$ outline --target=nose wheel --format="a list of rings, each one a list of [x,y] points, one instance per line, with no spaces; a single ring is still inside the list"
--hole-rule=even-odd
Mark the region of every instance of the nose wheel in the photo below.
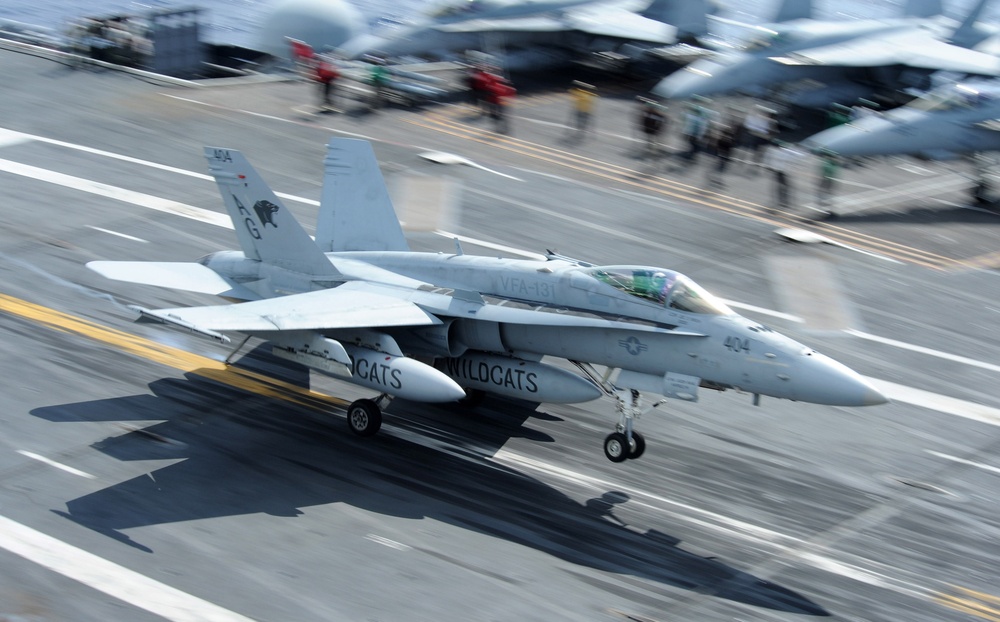
[[[571,360],[606,396],[616,399],[616,411],[619,415],[619,421],[615,427],[615,431],[605,438],[603,447],[605,455],[612,462],[619,463],[629,459],[639,458],[645,452],[646,444],[644,437],[633,429],[635,420],[644,414],[656,409],[668,400],[662,399],[656,401],[643,411],[640,391],[633,389],[622,389],[613,385],[609,380],[613,370],[609,367],[603,375],[598,373],[590,364]]]
[[[638,458],[644,453],[646,446],[645,438],[633,429],[634,423],[643,413],[640,393],[636,390],[629,390],[626,399],[624,391],[619,390],[614,392],[617,404],[615,405],[620,417],[615,431],[606,437],[604,443],[604,453],[609,460],[616,463]],[[653,410],[663,404],[667,400],[660,400],[649,407],[646,412]]]
[[[646,445],[644,437],[640,433],[633,431],[631,440],[629,440],[623,432],[614,432],[606,437],[604,443],[604,452],[606,457],[611,461],[616,463],[625,461],[627,459],[634,459],[639,457],[644,453]]]

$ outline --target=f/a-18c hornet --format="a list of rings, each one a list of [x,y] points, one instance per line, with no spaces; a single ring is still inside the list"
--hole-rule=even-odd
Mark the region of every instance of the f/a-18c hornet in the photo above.
[[[379,392],[375,399],[359,399],[347,407],[348,427],[359,436],[371,436],[380,429],[384,405],[394,396],[421,402],[453,402],[484,392],[548,403],[578,403],[608,396],[616,401],[618,422],[603,444],[606,456],[615,463],[642,455],[646,442],[634,428],[634,419],[643,412],[641,392],[696,402],[699,389],[733,390],[819,404],[859,406],[885,403],[883,395],[853,370],[759,323],[740,316],[687,277],[670,269],[627,265],[599,266],[550,253],[544,261],[465,255],[457,244],[455,253],[410,252],[369,142],[336,138],[328,145],[322,203],[314,242],[239,151],[222,148],[204,149],[243,250],[216,252],[191,263],[93,261],[86,266],[108,278],[216,294],[237,304],[152,310],[133,306],[141,321],[161,322],[225,341],[224,330],[269,340],[276,356]],[[567,359],[579,373],[543,361],[543,357]]]

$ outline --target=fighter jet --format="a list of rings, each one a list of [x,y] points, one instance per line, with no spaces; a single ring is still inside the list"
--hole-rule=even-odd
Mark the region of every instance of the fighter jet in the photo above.
[[[630,57],[640,56],[644,50],[675,44],[706,32],[706,0],[446,0],[414,23],[377,35],[362,35],[343,44],[340,52],[351,59],[373,54],[391,57],[411,56],[434,59],[450,58],[470,50],[488,53],[501,60],[500,64],[507,70],[530,69],[557,64],[596,53],[618,53]]]
[[[814,150],[828,150],[845,156],[910,155],[934,159],[946,159],[964,153],[1000,150],[1000,81],[977,80],[950,84],[931,91],[907,105],[880,115],[872,115],[818,133],[804,141],[804,145]]]
[[[1000,76],[1000,57],[967,48],[982,41],[972,27],[986,0],[981,0],[962,24],[957,26],[940,16],[941,9],[939,0],[909,0],[903,18],[891,20],[820,21],[812,19],[800,19],[758,27],[746,48],[697,61],[663,79],[652,91],[663,98],[683,99],[698,95],[710,96],[742,90],[760,94],[775,88],[782,89],[784,101],[807,107],[825,107],[834,102],[852,104],[860,98],[899,105],[904,89],[925,90],[930,87],[930,75],[937,71],[948,71],[961,75]]]
[[[539,402],[576,403],[607,396],[615,401],[618,421],[604,442],[604,454],[615,463],[642,455],[646,442],[633,423],[644,411],[641,392],[696,402],[700,389],[733,390],[820,404],[859,406],[885,403],[884,396],[848,367],[755,321],[740,316],[685,275],[665,268],[629,265],[599,266],[550,253],[544,261],[465,255],[456,241],[455,253],[410,252],[368,141],[334,138],[327,147],[323,196],[314,242],[238,150],[208,147],[204,151],[243,250],[216,252],[191,263],[94,261],[86,267],[112,279],[216,294],[236,304],[152,310],[134,306],[140,321],[160,322],[226,342],[231,331],[269,341],[274,355],[378,392],[376,399],[359,399],[347,407],[348,427],[359,436],[371,436],[381,428],[383,406],[394,396],[414,401],[447,403],[485,392]],[[579,374],[555,365],[544,357],[569,360]]]

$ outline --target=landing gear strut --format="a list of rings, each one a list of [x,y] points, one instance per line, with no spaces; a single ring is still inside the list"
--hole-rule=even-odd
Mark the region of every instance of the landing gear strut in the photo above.
[[[610,382],[611,367],[602,376],[588,363],[571,361],[598,387],[608,396],[616,399],[616,410],[620,416],[614,432],[608,435],[604,441],[604,454],[610,461],[618,463],[626,460],[639,458],[644,453],[646,446],[645,438],[634,430],[634,421],[643,414],[640,391],[633,389],[619,389]],[[666,402],[664,398],[650,405],[646,412],[651,411]]]
[[[347,423],[352,432],[361,437],[367,437],[375,435],[380,429],[382,424],[382,409],[391,401],[391,397],[386,394],[382,394],[375,399],[360,399],[350,404],[347,410]]]
[[[604,452],[607,458],[613,462],[622,462],[627,459],[637,459],[644,453],[646,445],[644,437],[639,433],[633,430],[634,420],[642,414],[640,394],[637,390],[629,390],[630,401],[626,401],[622,396],[622,391],[615,391],[616,407],[620,416],[619,422],[616,426],[616,431],[606,437],[604,443]],[[657,407],[666,400],[662,400],[654,404],[650,409]]]

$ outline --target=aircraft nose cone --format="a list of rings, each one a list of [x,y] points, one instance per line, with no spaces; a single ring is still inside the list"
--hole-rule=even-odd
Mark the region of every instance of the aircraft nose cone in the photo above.
[[[660,97],[668,99],[686,99],[698,95],[706,96],[714,94],[719,89],[717,86],[719,73],[723,71],[725,67],[713,61],[707,60],[699,60],[673,73],[662,80],[652,89],[652,93]]]
[[[863,394],[863,405],[867,406],[884,404],[890,401],[877,389],[869,385],[868,389]]]
[[[887,403],[888,399],[872,384],[852,369],[826,356],[813,351],[802,353],[804,360],[802,374],[796,378],[802,383],[796,388],[797,399],[814,403],[843,406],[867,406]]]
[[[359,35],[348,40],[340,46],[339,51],[346,59],[357,59],[369,54],[380,52],[385,52],[384,48],[388,46],[388,40],[382,37],[367,33]]]
[[[854,120],[847,124],[831,128],[818,133],[803,141],[804,146],[815,151],[827,149],[843,156],[887,155],[897,153],[909,153],[927,146],[932,146],[937,135],[926,131],[926,126],[920,122],[925,118],[919,111],[898,109],[883,115],[877,115]]]
[[[811,150],[816,151],[828,150],[843,156],[856,156],[871,155],[870,151],[877,149],[885,149],[885,141],[878,138],[891,125],[882,119],[874,119],[875,123],[852,123],[831,128],[814,135],[804,141],[803,145]]]

